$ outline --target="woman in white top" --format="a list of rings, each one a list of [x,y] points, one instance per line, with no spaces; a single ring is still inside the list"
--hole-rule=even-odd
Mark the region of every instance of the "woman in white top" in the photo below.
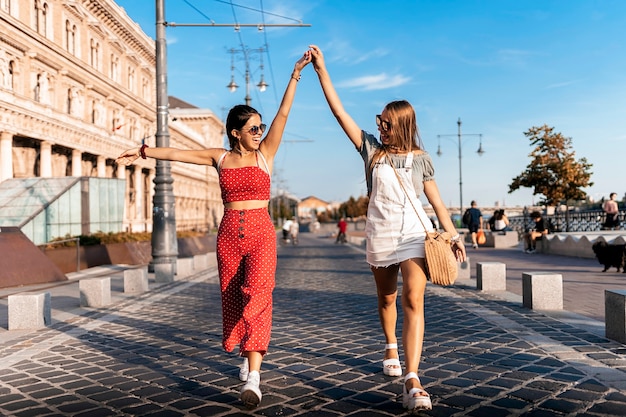
[[[403,406],[411,411],[432,408],[431,400],[417,376],[422,350],[424,331],[424,295],[427,280],[424,259],[424,238],[426,232],[432,230],[432,223],[422,208],[419,197],[423,191],[432,206],[443,229],[454,236],[452,249],[460,262],[466,259],[465,249],[442,200],[433,177],[434,171],[430,156],[423,150],[413,107],[407,101],[397,101],[387,104],[380,115],[375,116],[381,141],[361,129],[345,110],[334,88],[324,62],[323,54],[317,46],[311,45],[312,62],[317,73],[326,99],[333,114],[344,131],[364,160],[369,199],[366,230],[367,242],[367,261],[371,267],[377,287],[379,316],[386,341],[383,370],[386,375],[395,376],[402,375],[397,348],[396,326],[397,316],[396,304],[398,272],[401,271],[403,279],[402,306],[404,317],[402,335],[406,372],[403,388]]]

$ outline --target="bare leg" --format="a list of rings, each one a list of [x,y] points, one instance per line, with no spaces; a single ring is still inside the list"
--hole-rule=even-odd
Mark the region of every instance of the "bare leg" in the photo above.
[[[425,265],[423,258],[417,258],[402,262],[401,267],[403,282],[402,298],[401,296],[404,317],[402,337],[405,357],[406,373],[414,372],[417,374],[421,358],[423,343],[425,322],[424,315],[424,297],[426,285]],[[408,379],[405,384],[408,392],[413,388],[423,388],[418,380],[414,379]],[[427,396],[426,392],[417,394]]]
[[[244,356],[248,358],[249,364],[249,371],[260,371],[260,369],[262,361],[262,356],[260,352],[253,351],[249,351],[244,353]]]
[[[397,317],[396,298],[397,300],[397,284],[399,265],[393,265],[386,268],[379,268],[371,267],[377,287],[378,307],[379,318],[385,338],[386,344],[390,344],[397,343],[396,329]],[[386,349],[384,359],[399,358],[397,349]]]

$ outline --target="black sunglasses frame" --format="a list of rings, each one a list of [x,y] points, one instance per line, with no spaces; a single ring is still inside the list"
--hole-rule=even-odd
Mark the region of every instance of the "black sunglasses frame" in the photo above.
[[[246,131],[249,133],[253,135],[255,135],[259,133],[259,130],[261,134],[266,130],[267,126],[267,125],[262,123],[258,126],[252,126]],[[241,128],[240,131],[242,130]]]
[[[379,114],[380,115],[376,115],[376,122],[377,126],[381,128],[382,131],[386,132],[390,130],[392,126],[392,124],[388,121],[383,120],[381,115]]]

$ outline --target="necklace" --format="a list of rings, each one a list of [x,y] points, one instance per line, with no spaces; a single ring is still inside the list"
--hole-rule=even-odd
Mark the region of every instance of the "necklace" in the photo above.
[[[247,156],[253,153],[255,151],[249,151],[244,153],[240,148],[233,148],[232,151],[239,154],[243,157]]]

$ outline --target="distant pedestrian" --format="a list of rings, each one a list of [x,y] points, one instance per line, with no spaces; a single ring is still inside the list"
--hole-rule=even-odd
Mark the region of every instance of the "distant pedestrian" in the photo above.
[[[619,208],[617,201],[616,202],[617,194],[614,192],[610,194],[609,200],[605,201],[603,205],[603,210],[605,213],[605,221],[602,227],[607,230],[614,230],[620,228]]]
[[[282,231],[283,241],[287,242],[289,239],[290,232],[293,221],[290,219],[286,219],[288,220],[285,220],[282,227]]]
[[[509,226],[509,222],[508,218],[505,213],[504,209],[499,209],[495,211],[493,216],[488,220],[489,227],[491,231],[500,232],[511,230]]]
[[[403,280],[402,303],[404,322],[402,333],[406,371],[403,387],[403,406],[411,411],[432,409],[432,403],[417,374],[421,358],[424,333],[424,295],[427,281],[424,258],[424,245],[425,233],[432,230],[432,225],[420,202],[419,195],[423,192],[432,206],[444,230],[453,235],[452,250],[460,262],[466,259],[465,250],[436,185],[431,157],[423,150],[413,107],[406,101],[389,102],[376,117],[380,139],[361,129],[345,110],[339,98],[326,68],[322,51],[313,44],[310,48],[314,65],[324,94],[332,113],[365,162],[365,175],[369,198],[366,227],[366,257],[373,273],[377,288],[379,317],[386,341],[383,368],[384,375],[397,376],[402,375],[396,335],[398,280],[398,274],[401,270]]]
[[[469,223],[467,224],[469,231],[471,234],[472,246],[474,249],[478,248],[477,235],[478,231],[483,229],[483,219],[481,211],[477,207],[476,201],[471,201],[471,206],[468,210],[469,214]]]
[[[347,222],[346,222],[344,217],[342,217],[339,221],[337,225],[338,229],[338,232],[337,237],[335,243],[346,243]]]
[[[238,105],[229,110],[225,127],[231,149],[215,148],[196,150],[185,150],[173,148],[149,148],[145,145],[123,152],[117,159],[118,163],[128,165],[140,157],[213,166],[217,170],[225,211],[217,235],[217,259],[221,291],[223,327],[222,346],[229,353],[239,344],[240,355],[244,358],[239,377],[246,382],[241,391],[240,399],[249,408],[257,407],[263,397],[260,388],[260,369],[262,360],[268,349],[272,324],[272,293],[274,288],[277,257],[275,229],[268,212],[273,162],[281,141],[295,94],[301,70],[312,60],[308,50],[296,63],[277,113],[263,140],[262,136],[266,128],[258,111],[248,105]]]
[[[537,211],[531,212],[531,218],[534,223],[534,227],[529,231],[525,235],[525,253],[535,253],[536,249],[536,241],[541,239],[550,232],[550,225],[548,221],[542,217],[541,212]]]

